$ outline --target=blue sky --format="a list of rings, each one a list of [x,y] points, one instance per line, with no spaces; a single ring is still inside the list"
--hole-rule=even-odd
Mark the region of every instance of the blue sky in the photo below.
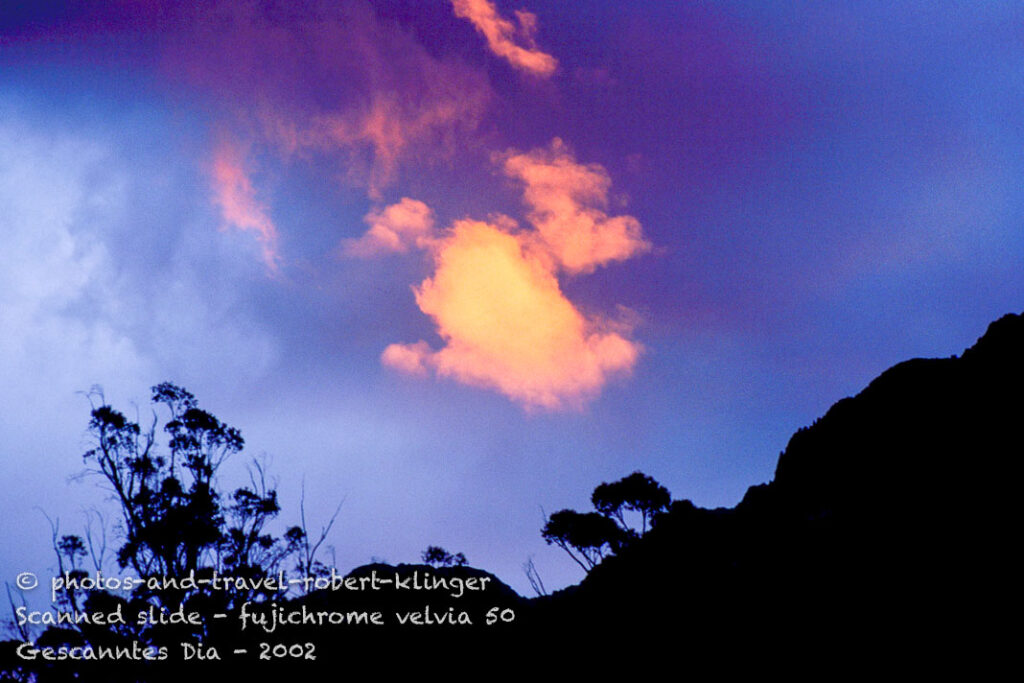
[[[561,3],[351,2],[336,4],[213,3],[205,9],[127,0],[102,5],[58,2],[0,13],[0,344],[2,472],[11,493],[0,502],[3,576],[50,565],[46,511],[67,533],[79,530],[84,506],[110,507],[96,481],[68,482],[82,467],[89,403],[78,393],[100,384],[114,406],[144,405],[151,385],[169,379],[191,389],[204,407],[243,431],[250,455],[268,454],[281,491],[282,522],[295,522],[303,481],[310,517],[324,519],[345,499],[331,539],[341,570],[378,558],[411,563],[428,544],[441,544],[526,592],[520,565],[530,555],[550,587],[576,582],[581,570],[541,539],[542,511],[587,507],[593,486],[640,469],[701,506],[730,506],[752,485],[768,480],[789,435],[900,359],[960,353],[999,315],[1024,308],[1022,11],[1017,3]],[[496,292],[527,286],[536,324],[485,306],[495,336],[479,335],[451,312],[500,271],[491,260],[508,247],[516,254]],[[573,262],[565,247],[587,227],[613,251]],[[360,257],[349,247],[377,225],[399,240]],[[535,335],[559,347],[498,352],[490,344]],[[380,218],[408,197],[425,207],[407,221]],[[470,221],[490,249],[462,252]],[[578,321],[580,337],[560,333],[552,319]],[[407,352],[404,365],[386,361],[391,344]],[[229,485],[245,464],[240,458],[224,476]],[[631,217],[638,231],[615,233]]]

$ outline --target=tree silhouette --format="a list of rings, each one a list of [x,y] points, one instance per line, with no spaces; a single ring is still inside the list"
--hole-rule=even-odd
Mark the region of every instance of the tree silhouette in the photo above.
[[[244,450],[242,433],[200,408],[194,394],[169,382],[151,388],[152,418],[145,425],[108,405],[98,387],[87,393],[91,409],[88,431],[93,446],[83,454],[87,474],[98,476],[118,508],[116,563],[132,581],[123,591],[75,588],[75,581],[89,577],[82,564],[91,560],[96,571],[111,576],[105,565],[108,529],[101,513],[89,513],[84,537],[59,533],[59,522],[51,520],[52,544],[65,587],[54,596],[62,612],[86,615],[100,613],[211,614],[236,612],[243,603],[285,599],[290,569],[305,577],[323,572],[316,556],[340,509],[312,540],[307,533],[303,495],[301,523],[276,536],[269,528],[280,512],[277,493],[263,463],[254,460],[249,467],[249,484],[227,492],[220,488],[218,474],[224,463]],[[87,619],[47,627],[34,641],[36,647],[156,648],[184,643],[217,643],[228,649],[245,637],[226,620],[129,619],[125,623],[100,625]],[[91,668],[99,681],[177,680],[173,667],[156,670],[119,660]],[[76,680],[79,673],[72,662],[54,663],[41,659],[26,667],[35,681]],[[23,641],[33,640],[27,628],[18,632]],[[0,678],[14,670],[2,669]]]
[[[435,567],[442,566],[463,566],[467,564],[467,560],[464,554],[460,552],[453,555],[440,546],[429,546],[421,555],[422,561]]]
[[[603,483],[597,486],[592,495],[591,501],[597,511],[616,520],[624,532],[637,532],[626,523],[625,511],[639,512],[642,517],[640,535],[646,533],[649,521],[658,513],[666,510],[671,502],[670,492],[655,480],[638,470],[620,480],[610,483]]]
[[[542,531],[542,536],[548,544],[554,544],[560,547],[587,572],[594,568],[606,555],[609,550],[613,550],[622,540],[623,532],[612,519],[596,512],[580,513],[573,510],[565,509],[554,513],[549,517]]]
[[[647,531],[648,523],[660,512],[667,510],[671,500],[668,490],[652,478],[637,471],[616,482],[599,484],[590,498],[597,512],[581,513],[567,509],[556,512],[547,519],[541,533],[547,543],[558,545],[588,573],[610,552],[617,552]],[[627,510],[641,513],[641,528],[639,532],[627,523],[625,514]],[[527,568],[527,575],[533,586],[534,580]]]
[[[94,444],[83,456],[89,472],[99,476],[119,507],[121,544],[116,553],[117,565],[134,573],[139,581],[128,595],[92,591],[86,596],[66,588],[60,600],[72,611],[110,610],[121,604],[129,614],[144,609],[228,612],[246,601],[267,599],[278,594],[274,583],[258,582],[285,570],[286,560],[297,555],[306,540],[305,528],[293,525],[279,538],[267,530],[280,511],[277,494],[260,462],[251,464],[249,484],[226,494],[218,489],[217,474],[226,460],[242,451],[245,444],[240,432],[199,407],[193,393],[167,382],[152,388],[152,419],[146,427],[107,404],[98,388],[88,394],[92,410],[88,429]],[[86,626],[46,630],[38,642],[82,644],[122,643],[127,639],[155,645],[175,641],[196,642],[213,636],[213,626],[206,619],[199,624],[134,623],[120,629]],[[85,576],[79,564],[93,546],[78,536],[59,536],[54,524],[54,545],[62,574]],[[208,582],[214,574],[233,579],[230,585],[213,588]],[[164,439],[158,438],[157,426],[162,412]],[[247,579],[244,585],[233,583],[236,578]]]
[[[255,462],[249,484],[224,497],[216,488],[215,475],[226,460],[244,449],[242,434],[199,407],[193,393],[167,382],[152,388],[152,403],[169,414],[163,429],[169,437],[165,453],[159,453],[156,435],[157,414],[154,408],[152,423],[146,429],[102,401],[102,394],[94,391],[89,398],[94,402],[89,428],[96,445],[84,454],[84,459],[108,484],[121,508],[124,542],[116,554],[120,568],[131,568],[141,577],[186,577],[202,570],[247,577],[264,576],[277,571],[287,557],[297,551],[306,533],[299,527],[292,527],[279,539],[266,532],[266,525],[280,513],[276,491],[268,484],[263,467]],[[238,599],[250,599],[252,594],[230,596],[229,607]],[[186,594],[172,596],[184,600]]]

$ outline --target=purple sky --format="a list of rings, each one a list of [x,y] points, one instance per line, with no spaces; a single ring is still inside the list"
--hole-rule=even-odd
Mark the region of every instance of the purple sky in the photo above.
[[[268,454],[279,481],[284,523],[296,522],[303,480],[311,519],[323,519],[345,499],[330,541],[343,571],[376,558],[411,563],[428,544],[441,544],[527,593],[520,565],[531,555],[550,588],[581,579],[580,568],[541,540],[542,509],[587,508],[592,487],[639,469],[702,506],[732,506],[748,486],[768,480],[789,435],[900,359],[958,354],[1003,313],[1024,310],[1024,10],[1018,2],[678,3],[446,0],[177,3],[179,2],[42,2],[0,9],[0,339],[0,470],[9,491],[0,502],[2,577],[51,565],[45,510],[67,534],[81,530],[83,508],[104,503],[96,481],[67,483],[82,467],[89,404],[78,392],[100,384],[115,407],[146,403],[151,385],[168,379],[191,389],[205,408],[243,431],[250,455]],[[241,459],[225,472],[225,484],[238,483]]]

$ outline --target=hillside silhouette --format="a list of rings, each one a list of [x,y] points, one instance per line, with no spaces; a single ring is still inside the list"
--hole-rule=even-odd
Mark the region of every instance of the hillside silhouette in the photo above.
[[[959,357],[909,360],[887,370],[856,396],[841,400],[812,425],[796,432],[780,456],[772,482],[751,487],[736,508],[708,510],[677,500],[639,542],[603,562],[579,585],[536,605],[551,632],[568,629],[601,639],[599,624],[629,624],[628,635],[645,639],[666,628],[680,645],[719,653],[740,645],[770,650],[791,649],[862,657],[892,648],[906,658],[917,646],[934,655],[949,643],[960,653],[972,642],[994,648],[1001,638],[992,616],[1009,606],[1009,543],[1018,536],[1017,514],[1010,509],[1021,442],[1022,387],[1024,378],[1024,317],[1010,314],[991,324],[985,335]]]
[[[317,591],[281,605],[289,610],[379,612],[389,615],[385,626],[354,623],[328,627],[283,627],[271,637],[257,629],[224,628],[216,643],[224,647],[258,647],[258,641],[315,643],[317,661],[229,662],[220,668],[225,674],[264,677],[273,671],[336,672],[359,662],[383,670],[429,671],[428,662],[450,662],[455,670],[469,663],[498,662],[505,668],[545,650],[564,661],[597,664],[630,656],[637,662],[659,659],[682,667],[695,661],[729,663],[725,656],[817,658],[837,662],[896,654],[903,660],[947,658],[981,645],[997,653],[1005,639],[992,615],[1010,609],[1009,548],[1019,537],[1012,487],[1016,486],[1014,459],[1020,456],[1024,376],[1024,316],[1010,314],[991,324],[983,337],[959,357],[908,360],[884,372],[857,395],[837,402],[813,425],[797,430],[780,456],[772,481],[751,487],[735,508],[704,509],[679,499],[653,519],[652,529],[598,564],[581,583],[544,597],[524,599],[494,576],[473,567],[375,564],[353,569],[348,578],[379,576],[441,580],[433,590]],[[434,615],[468,613],[473,624],[396,622],[395,614],[422,611],[428,604]],[[144,666],[124,680],[171,680],[193,665]],[[40,668],[42,680],[60,680],[74,668]],[[513,609],[514,621],[487,620]],[[116,666],[95,680],[118,680]],[[217,666],[202,662],[203,671],[214,672]],[[481,590],[464,589],[471,578]]]

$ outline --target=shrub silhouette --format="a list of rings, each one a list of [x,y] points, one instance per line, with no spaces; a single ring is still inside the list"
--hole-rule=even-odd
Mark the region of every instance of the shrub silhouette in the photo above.
[[[429,546],[421,555],[422,561],[427,564],[437,567],[466,566],[467,560],[464,554],[460,552],[453,555],[443,548],[438,546]]]

